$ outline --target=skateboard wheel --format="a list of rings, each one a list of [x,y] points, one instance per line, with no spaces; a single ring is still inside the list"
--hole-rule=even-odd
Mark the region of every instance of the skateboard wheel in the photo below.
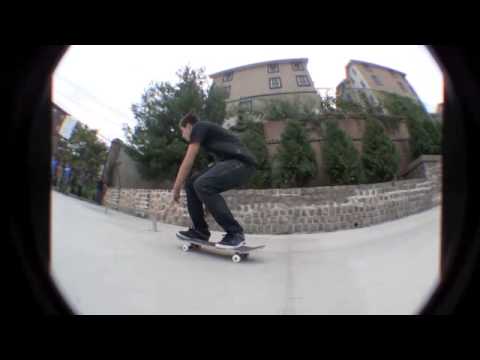
[[[235,263],[239,263],[241,260],[242,259],[240,255],[236,254],[232,256],[232,261]]]
[[[190,245],[186,244],[184,244],[182,245],[182,249],[185,253],[186,252],[190,250]]]

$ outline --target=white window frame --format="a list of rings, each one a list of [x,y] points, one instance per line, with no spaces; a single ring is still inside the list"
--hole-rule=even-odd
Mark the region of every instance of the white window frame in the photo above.
[[[271,63],[273,64],[268,64],[267,67],[267,72],[270,73],[277,73],[281,72],[279,70],[279,64],[277,63]]]
[[[311,82],[308,76],[306,75],[297,75],[296,78],[297,86],[300,87],[308,87],[312,86]],[[306,79],[306,83],[301,83],[300,79]]]
[[[292,67],[293,71],[305,71],[305,67],[304,63],[300,62],[294,62],[293,64],[292,62]]]
[[[269,78],[269,88],[272,89],[277,89],[282,88],[282,84],[281,79],[280,77],[272,77],[274,78]],[[278,80],[278,85],[280,86],[274,86],[273,87],[272,82],[275,81]]]

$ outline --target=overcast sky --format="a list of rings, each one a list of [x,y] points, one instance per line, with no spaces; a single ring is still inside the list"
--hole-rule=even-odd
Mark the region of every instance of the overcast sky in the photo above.
[[[54,77],[53,100],[73,116],[90,127],[97,130],[109,142],[115,138],[125,139],[121,126],[126,123],[133,127],[135,122],[131,109],[131,105],[140,101],[141,96],[150,83],[166,81],[173,83],[177,82],[176,71],[188,64],[195,69],[204,67],[207,75],[234,67],[258,62],[290,58],[309,58],[308,69],[316,88],[332,88],[332,96],[336,87],[345,77],[345,67],[351,59],[366,61],[389,67],[405,73],[408,80],[428,109],[433,113],[437,104],[443,102],[443,78],[440,69],[425,47],[417,45],[289,45],[191,45],[120,46],[83,45],[70,47],[57,68]]]

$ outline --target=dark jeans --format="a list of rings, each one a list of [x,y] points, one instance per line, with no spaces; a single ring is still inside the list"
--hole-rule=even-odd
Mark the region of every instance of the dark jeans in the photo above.
[[[193,223],[194,229],[205,232],[208,231],[208,225],[205,220],[205,216],[202,204],[203,203],[216,221],[227,233],[243,233],[243,229],[239,223],[235,220],[226,203],[220,193],[240,186],[246,183],[251,176],[255,173],[255,167],[246,164],[238,160],[228,160],[218,162],[200,173],[192,176],[187,180],[185,186],[188,210]]]

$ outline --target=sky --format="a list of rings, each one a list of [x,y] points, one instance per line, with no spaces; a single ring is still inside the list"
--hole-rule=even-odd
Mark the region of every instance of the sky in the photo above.
[[[290,58],[309,58],[307,67],[316,88],[331,88],[334,96],[336,87],[345,77],[345,67],[351,59],[370,62],[391,68],[406,73],[406,77],[430,112],[434,112],[437,105],[443,101],[443,78],[441,70],[426,48],[420,45],[74,45],[69,48],[56,69],[53,79],[53,101],[74,117],[93,129],[97,129],[101,138],[108,143],[115,138],[125,139],[122,128],[125,123],[133,127],[136,123],[131,108],[132,104],[139,103],[142,95],[152,82],[169,82],[173,84],[177,82],[176,72],[187,65],[195,69],[204,68],[207,75],[234,67],[260,62]]]

